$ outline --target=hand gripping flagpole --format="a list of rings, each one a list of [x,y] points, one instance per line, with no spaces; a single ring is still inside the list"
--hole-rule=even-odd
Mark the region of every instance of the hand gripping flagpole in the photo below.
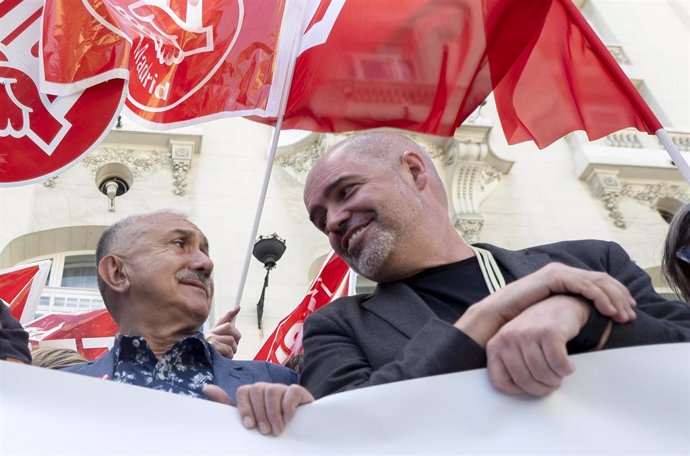
[[[303,24],[303,26],[292,40],[288,63],[288,68],[286,72],[282,90],[276,123],[273,132],[261,189],[249,238],[235,300],[234,307],[238,307],[241,301],[248,273],[252,252],[265,202],[269,182],[276,153],[279,138],[290,92],[296,61],[301,45],[301,41],[305,28],[307,24]],[[295,4],[291,3],[285,7],[295,6]]]

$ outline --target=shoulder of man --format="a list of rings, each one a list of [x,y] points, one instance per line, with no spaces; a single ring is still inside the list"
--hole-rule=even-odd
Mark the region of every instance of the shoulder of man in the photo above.
[[[214,351],[213,360],[215,373],[228,373],[241,379],[245,376],[252,379],[252,382],[263,382],[290,384],[298,383],[299,379],[299,375],[291,369],[280,365],[264,361],[227,359],[212,349]],[[218,366],[223,365],[224,367]]]
[[[101,357],[93,361],[81,364],[77,364],[58,369],[63,372],[67,372],[94,377],[100,377],[104,375],[112,375],[114,368],[114,359],[111,351],[109,351]]]
[[[373,293],[363,293],[361,294],[341,297],[325,305],[308,316],[305,321],[305,324],[310,321],[317,320],[322,317],[327,318],[333,318],[344,317],[348,315],[353,315],[361,312],[361,304],[375,296]]]
[[[610,253],[621,253],[627,255],[621,246],[615,242],[595,239],[583,239],[581,240],[573,240],[563,241],[527,247],[519,250],[512,251],[488,244],[477,244],[476,246],[492,251],[495,254],[511,254],[511,253],[528,255],[533,254],[546,254],[550,256],[552,261],[561,261],[568,262],[568,260],[576,259],[590,261],[596,259],[605,259]]]

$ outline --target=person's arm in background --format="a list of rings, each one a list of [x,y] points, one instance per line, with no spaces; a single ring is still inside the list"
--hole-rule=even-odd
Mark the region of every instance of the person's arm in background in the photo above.
[[[608,242],[607,271],[627,287],[637,303],[636,311],[637,317],[634,321],[625,324],[613,323],[609,336],[602,348],[614,348],[639,345],[690,341],[690,306],[684,302],[668,300],[658,294],[654,289],[649,275],[633,262],[621,246],[613,242]]]

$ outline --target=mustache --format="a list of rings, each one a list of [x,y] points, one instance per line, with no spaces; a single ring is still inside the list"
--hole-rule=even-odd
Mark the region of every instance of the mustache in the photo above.
[[[211,291],[210,278],[204,273],[200,271],[190,270],[186,270],[176,274],[175,278],[179,281],[197,281],[202,283],[206,292],[210,297]]]

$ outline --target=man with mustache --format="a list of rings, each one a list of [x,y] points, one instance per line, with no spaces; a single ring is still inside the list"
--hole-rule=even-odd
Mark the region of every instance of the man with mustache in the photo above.
[[[690,308],[683,303],[668,301],[655,293],[649,278],[616,243],[592,240],[561,242],[513,252],[487,244],[469,245],[464,241],[449,218],[446,192],[429,155],[413,141],[395,133],[364,133],[341,142],[320,158],[308,175],[303,197],[311,222],[328,237],[332,248],[358,273],[378,283],[372,294],[342,298],[312,314],[304,323],[302,384],[317,398],[340,391],[421,377],[486,367],[492,384],[503,393],[542,396],[554,391],[575,370],[567,355],[595,349],[690,340]]]
[[[207,397],[218,402],[237,404],[245,428],[258,428],[262,434],[280,434],[299,405],[313,401],[313,397],[297,383],[298,375],[288,368],[264,362],[230,360],[218,353],[199,331],[210,311],[214,290],[208,241],[199,228],[180,214],[163,211],[129,217],[109,227],[99,241],[96,253],[99,288],[106,306],[120,328],[113,347],[106,355],[91,363],[68,367],[62,370],[195,397]]]

